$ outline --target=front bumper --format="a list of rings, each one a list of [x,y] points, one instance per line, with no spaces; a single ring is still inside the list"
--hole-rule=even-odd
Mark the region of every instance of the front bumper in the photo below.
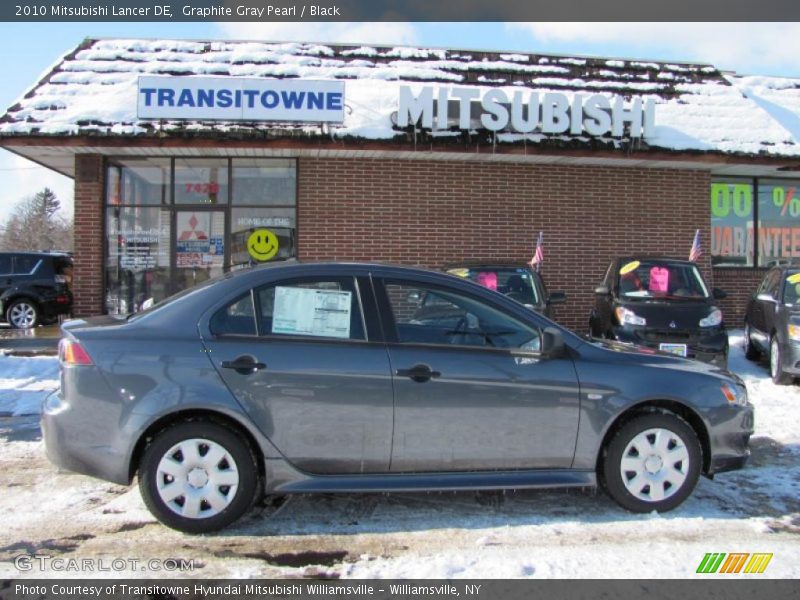
[[[626,326],[616,326],[611,328],[613,335],[618,341],[659,350],[662,343],[677,344],[685,344],[687,348],[686,358],[694,359],[721,367],[726,367],[729,347],[727,331],[720,327],[706,333],[699,334],[693,331],[662,332],[650,330],[646,327]]]

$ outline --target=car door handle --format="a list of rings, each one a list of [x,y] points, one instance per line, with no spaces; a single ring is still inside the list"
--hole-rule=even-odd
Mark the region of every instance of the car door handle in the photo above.
[[[241,374],[249,374],[256,371],[266,369],[266,364],[259,362],[254,358],[250,356],[243,355],[238,357],[232,361],[222,361],[221,366],[227,369],[232,369]]]
[[[428,365],[422,364],[418,364],[408,369],[397,369],[395,372],[397,376],[404,377],[408,377],[414,381],[421,383],[426,382],[433,378],[440,378],[441,372],[432,370]]]

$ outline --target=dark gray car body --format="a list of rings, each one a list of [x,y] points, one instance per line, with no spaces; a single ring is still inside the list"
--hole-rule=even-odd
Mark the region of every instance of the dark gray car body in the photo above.
[[[62,467],[128,485],[136,472],[141,451],[150,435],[177,419],[211,415],[232,424],[260,450],[267,492],[348,491],[574,486],[595,486],[598,458],[609,431],[636,407],[670,410],[684,417],[698,433],[703,449],[703,472],[709,475],[744,465],[753,428],[753,406],[728,404],[719,388],[724,383],[744,389],[744,384],[733,374],[696,361],[633,351],[625,345],[587,341],[502,295],[443,273],[371,264],[283,264],[242,271],[185,293],[182,297],[124,323],[105,317],[67,322],[64,335],[78,340],[94,360],[93,366],[63,366],[61,389],[45,402],[42,425],[49,458]],[[558,358],[543,358],[509,349],[448,347],[398,343],[382,291],[385,278],[443,286],[467,294],[537,328],[557,327],[564,338],[566,353]],[[363,309],[367,341],[274,338],[270,336],[212,335],[208,323],[217,310],[258,285],[319,275],[355,277]],[[425,362],[442,374],[422,384],[397,374],[396,370]],[[246,375],[220,366],[245,354],[266,364],[266,368]]]

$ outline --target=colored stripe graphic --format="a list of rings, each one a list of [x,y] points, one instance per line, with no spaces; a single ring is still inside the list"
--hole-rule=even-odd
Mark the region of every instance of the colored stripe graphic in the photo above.
[[[739,573],[744,565],[746,560],[750,556],[749,553],[730,553],[719,571],[722,573]]]
[[[697,569],[696,573],[716,573],[725,556],[725,553],[707,553],[704,557]]]
[[[771,560],[773,553],[754,553],[744,570],[745,573],[763,573]]]

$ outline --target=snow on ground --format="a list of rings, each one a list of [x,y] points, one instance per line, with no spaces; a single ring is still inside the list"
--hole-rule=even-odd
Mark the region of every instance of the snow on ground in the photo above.
[[[41,403],[48,394],[59,387],[59,378],[58,363],[56,358],[47,356],[25,357],[14,357],[0,354],[0,415],[9,415],[16,416],[40,414],[41,410]]]
[[[123,559],[175,558],[195,561],[192,572],[142,571],[134,567],[95,576],[279,577],[528,578],[655,578],[718,577],[694,573],[706,552],[767,552],[775,554],[763,577],[798,578],[800,571],[800,429],[796,426],[800,402],[800,386],[774,386],[764,365],[744,360],[741,331],[731,331],[730,367],[746,381],[750,398],[756,409],[756,432],[751,442],[752,456],[745,469],[701,480],[693,495],[679,508],[666,514],[636,515],[623,511],[602,493],[587,491],[532,491],[294,496],[283,504],[261,506],[233,528],[210,536],[187,536],[160,526],[145,509],[136,486],[128,488],[57,470],[45,460],[35,416],[0,418],[0,454],[4,478],[0,504],[3,526],[0,536],[0,577],[88,576],[92,573],[40,571],[19,572],[10,561],[22,551],[68,558]],[[0,364],[0,407],[13,406],[6,399],[38,382],[40,388],[55,387],[55,359],[1,359]],[[38,371],[48,382],[37,380]]]

